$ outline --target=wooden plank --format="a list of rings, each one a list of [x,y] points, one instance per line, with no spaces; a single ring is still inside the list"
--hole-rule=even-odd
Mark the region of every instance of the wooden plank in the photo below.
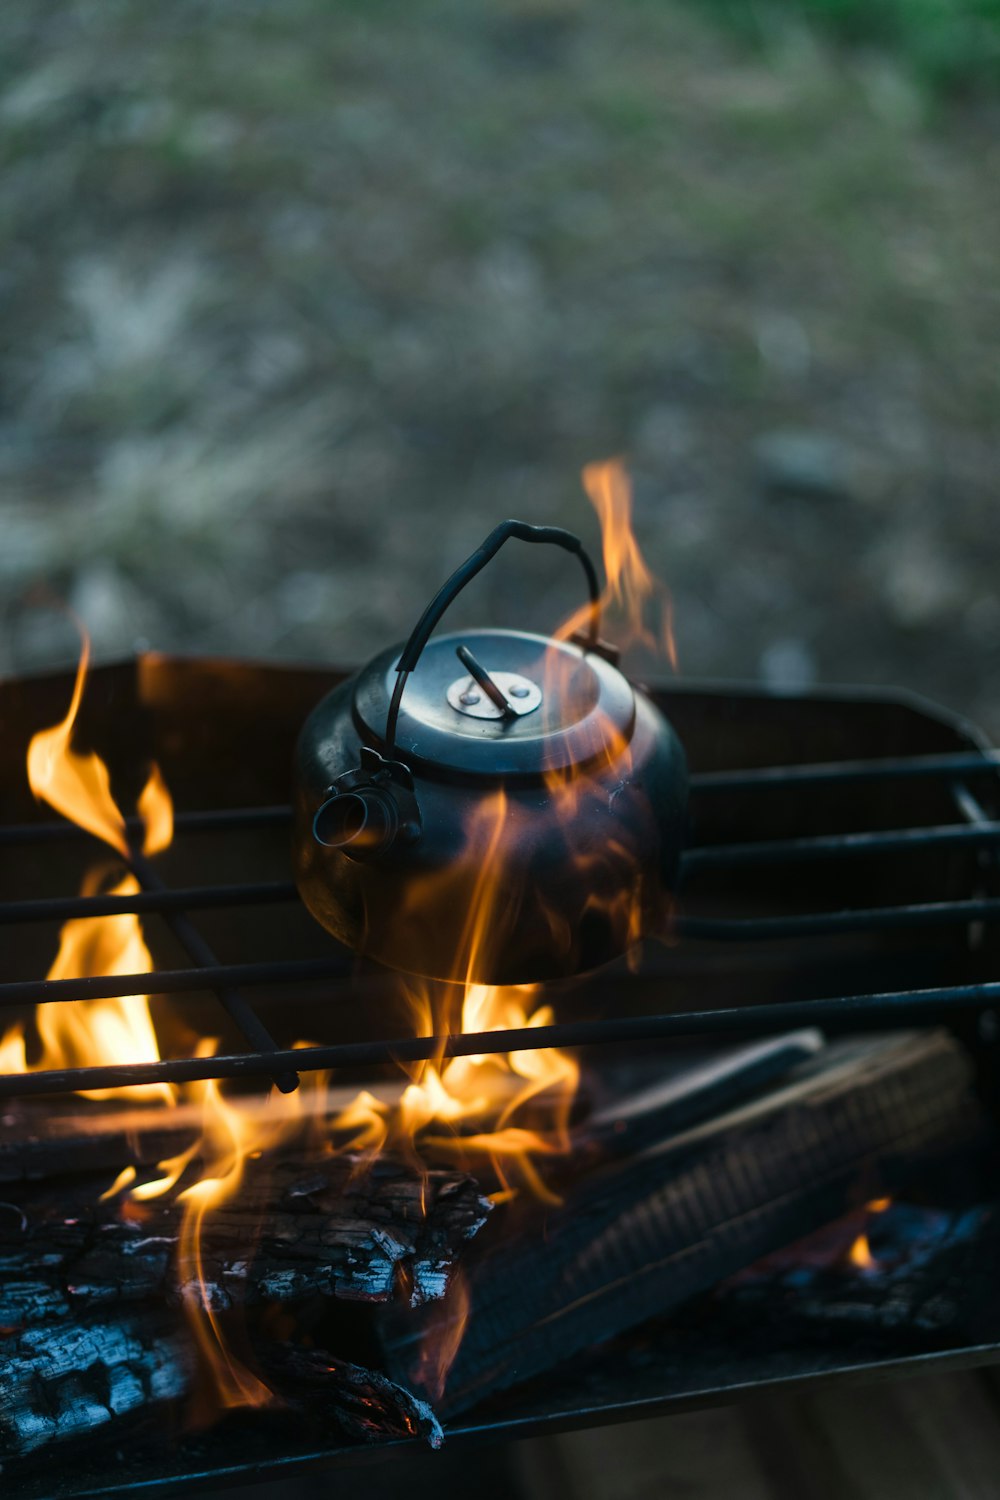
[[[567,1194],[564,1205],[499,1211],[470,1266],[472,1312],[449,1377],[443,1409],[453,1415],[494,1390],[531,1377],[685,1300],[768,1252],[846,1211],[862,1183],[874,1190],[894,1191],[923,1154],[971,1137],[981,1127],[982,1117],[971,1093],[968,1059],[943,1032],[841,1043],[802,1067],[782,1086],[716,1119],[701,1124],[628,1162],[594,1172]],[[401,1379],[412,1378],[423,1330],[420,1319],[395,1320],[390,1311],[383,1323],[389,1370]],[[882,1182],[871,1176],[877,1162]]]

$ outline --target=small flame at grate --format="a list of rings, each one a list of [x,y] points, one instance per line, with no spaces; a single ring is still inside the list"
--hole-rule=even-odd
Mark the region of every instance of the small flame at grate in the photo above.
[[[849,1265],[861,1271],[874,1271],[878,1269],[878,1261],[871,1252],[867,1226],[856,1237],[847,1251],[846,1259]],[[869,1216],[880,1214],[890,1207],[891,1198],[882,1198],[869,1202],[865,1207],[865,1213]]]
[[[66,1005],[52,1004],[37,1006],[34,1021],[42,1051],[36,1060],[29,1064],[23,1028],[18,1024],[0,1041],[0,1065],[9,1072],[115,1063],[158,1061],[160,1053],[146,994]],[[129,851],[125,819],[113,796],[107,766],[95,752],[80,753],[71,746],[89,663],[89,640],[84,636],[71,702],[64,720],[32,737],[27,754],[27,774],[32,791],[70,821],[92,833],[127,858]],[[149,972],[154,967],[137,914],[69,920],[61,931],[59,949],[46,977],[50,980]],[[173,832],[172,801],[155,764],[137,805],[145,828],[143,851],[151,855],[169,846]],[[89,871],[80,890],[85,897],[106,889],[111,874],[111,894],[132,895],[140,889],[134,876],[104,864]],[[125,1097],[173,1104],[176,1095],[167,1083],[85,1092],[89,1098]]]

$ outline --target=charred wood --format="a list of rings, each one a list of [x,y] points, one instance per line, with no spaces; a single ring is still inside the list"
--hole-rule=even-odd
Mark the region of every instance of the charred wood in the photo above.
[[[214,1210],[204,1254],[214,1301],[219,1307],[272,1299],[285,1301],[317,1292],[357,1300],[386,1301],[398,1277],[407,1279],[412,1306],[441,1298],[463,1243],[478,1232],[490,1207],[468,1177],[434,1171],[425,1179],[389,1160],[368,1168],[353,1157],[325,1158],[317,1166],[286,1146],[266,1167],[251,1163],[239,1201]],[[77,1172],[81,1161],[111,1171],[127,1162],[148,1167],[196,1137],[202,1115],[199,1107],[117,1106],[57,1102],[53,1109],[17,1102],[0,1123],[0,1177],[8,1176],[0,1211],[0,1252],[7,1275],[0,1285],[0,1326],[20,1326],[109,1304],[176,1295],[175,1258],[179,1210],[153,1202],[123,1221],[117,1204],[96,1203],[108,1181],[75,1180],[63,1188],[25,1186],[24,1182]],[[801,1033],[727,1048],[669,1050],[602,1069],[600,1078],[585,1081],[588,1118],[575,1130],[572,1156],[563,1169],[574,1178],[610,1157],[631,1154],[754,1092],[818,1050],[821,1040],[816,1032]]]
[[[37,1461],[76,1444],[115,1443],[149,1429],[151,1422],[197,1390],[197,1373],[184,1321],[162,1309],[133,1311],[124,1317],[49,1325],[0,1339],[0,1460]],[[290,1345],[264,1340],[254,1344],[260,1375],[274,1393],[282,1422],[291,1414],[305,1431],[321,1431],[327,1441],[332,1428],[354,1442],[369,1444],[399,1438],[419,1438],[438,1448],[444,1435],[431,1406],[385,1376],[317,1349],[302,1350]],[[257,1423],[270,1420],[267,1407],[254,1414]]]
[[[443,1444],[444,1432],[431,1406],[381,1373],[336,1358],[322,1350],[297,1348],[291,1345],[274,1345],[264,1353],[266,1371],[280,1389],[282,1399],[311,1423],[319,1423],[327,1439],[330,1420],[347,1436],[359,1442],[370,1443],[402,1438],[422,1438],[435,1450]]]
[[[772,1080],[821,1045],[818,1031],[801,1031],[781,1037],[726,1047],[653,1048],[639,1058],[607,1058],[597,1075],[583,1074],[577,1098],[578,1117],[594,1119],[578,1135],[583,1161],[591,1161],[609,1148],[621,1155],[645,1143],[730,1104]],[[115,1174],[126,1165],[147,1168],[183,1149],[199,1137],[204,1115],[199,1104],[130,1103],[61,1098],[7,1100],[0,1114],[0,1184],[37,1182],[90,1172]],[[335,1136],[332,1120],[357,1097],[355,1087],[331,1087],[303,1093],[298,1103],[305,1124],[320,1122],[327,1137]],[[267,1094],[242,1096],[240,1112],[265,1124],[273,1115],[273,1100]],[[388,1105],[397,1103],[405,1084],[392,1078],[377,1082],[378,1098]],[[507,1085],[498,1075],[490,1084],[495,1108],[506,1086],[512,1098],[520,1083],[514,1075]],[[480,1123],[471,1115],[467,1127],[474,1131]],[[618,1107],[627,1100],[625,1117]]]
[[[443,1410],[453,1414],[493,1391],[538,1374],[654,1315],[668,1311],[763,1255],[838,1216],[861,1198],[896,1188],[926,1153],[971,1139],[982,1130],[982,1116],[972,1094],[968,1060],[943,1032],[836,1044],[795,1070],[784,1086],[643,1153],[638,1159],[609,1165],[571,1185],[560,1208],[518,1205],[499,1211],[467,1266],[472,1311],[444,1392]],[[411,1376],[431,1317],[403,1319],[390,1309],[382,1320],[389,1373],[402,1380]],[[453,1300],[433,1315],[437,1338],[463,1311]]]
[[[189,1388],[193,1366],[185,1333],[164,1322],[163,1313],[145,1313],[80,1324],[68,1322],[27,1329],[0,1339],[0,1452],[4,1458],[31,1454],[123,1424],[145,1411],[181,1397]]]
[[[126,1165],[151,1166],[187,1147],[198,1138],[204,1121],[201,1104],[184,1104],[101,1102],[72,1097],[7,1100],[0,1115],[0,1184],[34,1182],[74,1174],[107,1171],[113,1175]],[[298,1105],[304,1119],[323,1116],[329,1130],[329,1120],[352,1101],[358,1090],[344,1087],[304,1093]],[[274,1114],[270,1095],[244,1096],[240,1108],[245,1115],[265,1121]],[[380,1095],[389,1102],[401,1092],[401,1085],[386,1083],[380,1086]]]
[[[468,1175],[443,1170],[421,1173],[403,1161],[384,1157],[372,1163],[344,1156],[308,1161],[293,1157],[249,1162],[240,1194],[212,1211],[201,1245],[205,1280],[213,1308],[291,1301],[318,1294],[356,1301],[386,1302],[404,1279],[412,1307],[442,1297],[462,1249],[480,1230],[492,1206]],[[183,1205],[155,1200],[136,1207],[136,1216],[122,1215],[118,1202],[100,1203],[92,1183],[82,1183],[67,1191],[23,1190],[0,1208],[0,1326],[25,1327],[118,1304],[182,1299],[186,1285],[176,1256]]]
[[[894,1202],[876,1214],[854,1214],[760,1262],[718,1287],[712,1302],[734,1320],[778,1317],[800,1338],[825,1338],[838,1329],[854,1335],[888,1334],[895,1345],[902,1339],[925,1346],[929,1338],[949,1341],[957,1337],[981,1343],[1000,1334],[1000,1204],[992,1203],[951,1210]]]

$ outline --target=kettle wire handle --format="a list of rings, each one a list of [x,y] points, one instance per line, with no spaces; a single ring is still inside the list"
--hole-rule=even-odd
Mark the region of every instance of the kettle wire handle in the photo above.
[[[562,527],[533,525],[517,520],[509,519],[498,524],[482,543],[452,574],[429,603],[410,634],[396,667],[397,677],[387,716],[385,738],[386,754],[390,757],[394,747],[400,703],[408,676],[416,666],[431,634],[442,616],[458,594],[486,565],[510,537],[533,543],[546,543],[556,545],[578,556],[585,573],[590,601],[587,649],[596,648],[599,638],[600,610],[600,585],[594,564],[578,536]]]

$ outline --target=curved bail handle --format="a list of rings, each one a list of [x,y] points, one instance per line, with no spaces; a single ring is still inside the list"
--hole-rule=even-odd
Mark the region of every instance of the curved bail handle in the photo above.
[[[510,518],[496,526],[479,547],[458,567],[428,604],[407,640],[396,668],[398,675],[388,710],[385,741],[387,756],[391,756],[395,743],[396,728],[401,700],[408,676],[415,667],[430,636],[442,616],[458,594],[486,565],[510,537],[533,543],[549,543],[575,554],[579,559],[586,575],[590,604],[587,646],[591,650],[599,643],[600,587],[595,567],[578,536],[560,527],[533,525]]]

